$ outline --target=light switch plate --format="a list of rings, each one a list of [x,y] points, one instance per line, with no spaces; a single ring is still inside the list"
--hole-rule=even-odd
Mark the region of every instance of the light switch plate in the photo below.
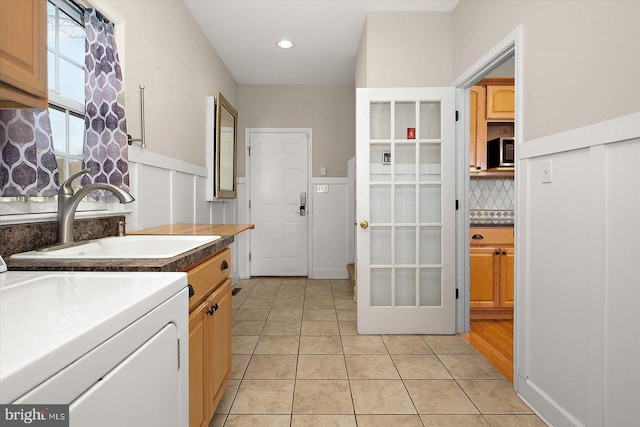
[[[325,185],[327,184],[323,185],[317,185],[317,193],[328,193],[329,191],[329,185]]]

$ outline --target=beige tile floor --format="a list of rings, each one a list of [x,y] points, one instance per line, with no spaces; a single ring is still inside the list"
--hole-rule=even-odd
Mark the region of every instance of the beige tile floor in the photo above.
[[[410,336],[356,335],[356,307],[349,282],[345,280],[313,280],[301,278],[259,278],[239,281],[235,286],[242,289],[233,299],[233,369],[230,382],[209,427],[233,426],[262,427],[349,426],[367,427],[458,426],[531,427],[546,426],[515,394],[510,383],[478,353],[458,336]]]

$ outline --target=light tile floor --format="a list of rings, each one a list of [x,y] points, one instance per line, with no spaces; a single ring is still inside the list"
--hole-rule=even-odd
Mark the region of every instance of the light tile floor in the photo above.
[[[514,394],[511,383],[459,336],[404,336],[356,335],[356,308],[350,283],[346,280],[314,280],[302,278],[258,278],[239,281],[236,286],[242,290],[233,297],[233,367],[231,379],[210,426],[275,427],[338,426],[378,427],[451,426],[537,427],[546,425]]]

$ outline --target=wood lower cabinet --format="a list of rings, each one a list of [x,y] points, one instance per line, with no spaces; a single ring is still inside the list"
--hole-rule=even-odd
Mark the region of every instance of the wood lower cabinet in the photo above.
[[[472,319],[504,319],[513,318],[514,294],[514,261],[513,228],[471,228],[470,264],[470,306]]]
[[[47,108],[47,0],[0,0],[0,108]]]
[[[228,383],[231,372],[231,319],[232,315],[230,267],[230,249],[227,248],[187,271],[189,283],[195,292],[190,299],[189,332],[189,387],[190,427],[207,427],[211,419]]]

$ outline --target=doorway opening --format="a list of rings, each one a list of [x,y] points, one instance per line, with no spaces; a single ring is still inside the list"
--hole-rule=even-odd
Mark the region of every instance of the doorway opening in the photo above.
[[[462,286],[462,297],[458,304],[458,332],[513,383],[518,338],[513,325],[517,322],[517,288],[515,228],[517,224],[517,197],[514,183],[517,178],[518,162],[516,158],[509,169],[499,156],[497,165],[491,156],[499,150],[501,145],[512,141],[511,147],[517,146],[522,137],[522,79],[521,53],[518,49],[521,38],[521,28],[518,28],[456,80],[458,109],[462,111],[463,120],[458,123],[458,193],[462,207],[458,220],[457,251],[459,282]]]

